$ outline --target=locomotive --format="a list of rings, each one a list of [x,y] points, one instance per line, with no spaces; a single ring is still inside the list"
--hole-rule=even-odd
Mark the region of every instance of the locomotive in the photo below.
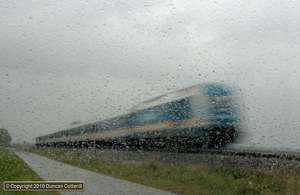
[[[189,147],[193,146],[207,148],[217,148],[224,147],[228,144],[236,141],[240,131],[242,118],[240,113],[238,93],[228,85],[215,83],[200,84],[172,92],[143,102],[135,106],[126,114],[88,124],[81,125],[57,132],[42,136],[36,137],[36,146],[86,146],[121,145],[128,147],[146,146],[157,147]]]

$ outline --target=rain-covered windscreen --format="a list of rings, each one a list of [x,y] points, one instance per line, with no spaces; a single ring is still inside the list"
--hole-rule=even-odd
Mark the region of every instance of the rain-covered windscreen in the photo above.
[[[171,192],[180,194],[300,194],[300,78],[300,1],[290,0],[255,0],[245,1],[215,0],[173,0],[169,1],[157,0],[86,0],[82,1],[50,0],[27,1],[3,0],[0,4],[0,194],[4,194],[4,181],[86,181],[85,194],[162,194]],[[142,185],[120,184],[110,178],[100,179],[103,174]],[[80,172],[76,167],[99,174],[93,178],[91,172]],[[57,165],[49,158],[72,166]],[[152,188],[162,190],[152,192]]]

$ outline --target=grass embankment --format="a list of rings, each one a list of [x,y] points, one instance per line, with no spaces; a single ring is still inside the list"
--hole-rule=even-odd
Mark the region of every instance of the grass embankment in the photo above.
[[[37,195],[41,194],[46,195],[59,195],[59,193],[57,192],[36,192],[38,191],[32,192],[34,191],[27,192],[21,191],[17,192],[13,191],[4,191],[3,187],[3,183],[6,181],[42,181],[42,179],[25,164],[22,159],[18,157],[18,156],[8,149],[0,147],[0,194],[8,195],[12,195],[17,194],[24,195],[28,194],[29,195]]]
[[[119,161],[92,156],[88,156],[75,151],[58,150],[32,149],[32,152],[60,161],[93,171],[130,181],[181,194],[300,194],[300,173],[291,175],[287,174],[280,175],[273,173],[244,168],[230,168],[222,166],[216,167],[211,167],[203,165],[191,166],[181,166],[161,163],[153,160],[145,162]]]

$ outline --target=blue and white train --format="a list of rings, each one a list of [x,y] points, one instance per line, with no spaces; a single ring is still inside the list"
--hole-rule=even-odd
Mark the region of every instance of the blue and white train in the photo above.
[[[164,147],[174,147],[181,146],[186,147],[193,146],[209,148],[217,148],[226,146],[229,143],[235,142],[239,134],[241,126],[241,118],[238,97],[238,93],[226,84],[201,84],[166,94],[144,102],[136,106],[127,114],[92,123],[75,127],[54,133],[42,136],[36,138],[36,146],[77,146],[93,144],[97,146],[106,145],[125,145],[129,147],[143,146]]]

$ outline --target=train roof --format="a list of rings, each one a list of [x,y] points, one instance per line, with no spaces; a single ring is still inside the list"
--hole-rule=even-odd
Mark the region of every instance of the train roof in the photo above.
[[[164,95],[159,96],[143,102],[135,106],[131,109],[131,111],[135,111],[139,110],[144,109],[169,102],[189,97],[195,95],[200,94],[203,88],[206,93],[206,94],[214,96],[224,95],[228,95],[233,92],[232,91],[229,85],[222,84],[218,83],[206,83],[202,84],[199,84],[191,86],[192,87],[185,88],[168,93]]]

